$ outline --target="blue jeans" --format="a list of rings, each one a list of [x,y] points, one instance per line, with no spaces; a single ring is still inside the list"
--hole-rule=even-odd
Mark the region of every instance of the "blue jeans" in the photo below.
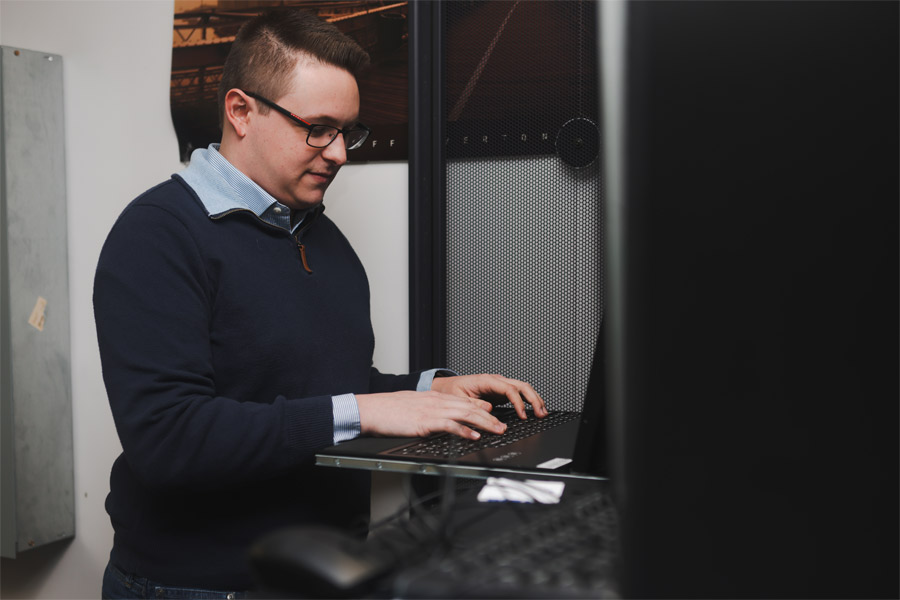
[[[185,599],[208,600],[221,600],[244,599],[248,598],[247,592],[236,592],[165,586],[144,578],[124,573],[110,563],[107,567],[103,577],[102,588],[102,600],[127,599]]]

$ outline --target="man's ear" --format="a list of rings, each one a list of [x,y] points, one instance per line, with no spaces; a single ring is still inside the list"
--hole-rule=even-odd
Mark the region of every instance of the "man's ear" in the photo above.
[[[250,103],[250,99],[241,91],[235,88],[231,88],[226,94],[224,102],[224,121],[230,124],[238,137],[242,138],[246,135],[250,122],[250,115],[254,108]]]

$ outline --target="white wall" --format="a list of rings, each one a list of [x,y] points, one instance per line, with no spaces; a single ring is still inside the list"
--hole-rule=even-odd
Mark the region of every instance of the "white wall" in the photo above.
[[[110,466],[120,450],[103,386],[91,302],[93,274],[102,244],[116,216],[130,199],[182,168],[169,110],[169,89],[173,8],[172,0],[117,1],[75,0],[0,0],[0,44],[62,55],[64,64],[71,339],[76,515],[76,539],[21,553],[17,559],[3,559],[0,595],[4,598],[99,598],[101,577],[112,541],[112,530],[104,508]],[[376,366],[389,373],[406,371],[408,351],[407,262],[407,168],[405,163],[375,163],[345,167],[328,194],[328,214],[340,224],[364,261],[372,286],[373,320],[377,339]]]

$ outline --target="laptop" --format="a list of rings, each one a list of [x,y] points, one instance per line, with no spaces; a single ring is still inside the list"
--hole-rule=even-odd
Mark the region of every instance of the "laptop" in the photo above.
[[[602,381],[604,369],[602,325],[596,344],[582,411],[552,411],[541,420],[528,411],[528,420],[520,420],[511,407],[497,407],[491,413],[509,425],[502,436],[483,432],[480,441],[466,440],[450,434],[439,434],[422,438],[361,437],[321,450],[316,456],[316,464],[322,466],[408,473],[481,477],[495,476],[505,473],[518,473],[576,478],[606,479],[605,404]]]

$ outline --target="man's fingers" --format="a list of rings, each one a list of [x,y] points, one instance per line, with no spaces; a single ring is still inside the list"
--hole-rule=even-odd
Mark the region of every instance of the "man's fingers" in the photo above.
[[[513,388],[506,391],[506,397],[512,404],[516,412],[520,419],[526,419],[527,416],[521,395],[518,389]]]
[[[491,414],[492,404],[476,397],[458,396],[435,391],[423,392],[408,391],[380,394],[362,394],[356,396],[360,419],[361,432],[365,435],[424,437],[434,433],[445,432],[467,439],[479,439],[482,431],[498,435],[506,432],[507,426]]]
[[[433,390],[454,395],[459,397],[478,398],[491,398],[495,400],[504,399],[512,404],[520,418],[526,419],[525,402],[531,405],[536,416],[541,417],[547,416],[548,412],[543,400],[530,384],[526,382],[508,378],[498,374],[481,374],[468,376],[458,376],[434,379]]]
[[[439,394],[432,399],[433,403],[430,413],[439,419],[431,424],[430,428],[435,431],[445,431],[459,436],[461,432],[465,433],[460,437],[471,437],[472,427],[496,434],[502,434],[506,429],[506,425],[489,413],[492,408],[491,403],[477,398],[464,398],[443,394]]]
[[[461,413],[456,413],[451,419],[458,423],[464,423],[476,427],[476,428],[496,434],[502,434],[506,429],[506,425],[489,413],[479,407],[474,410],[466,410]]]
[[[526,418],[525,406],[525,402],[531,405],[536,416],[543,417],[547,415],[547,411],[542,398],[537,393],[529,384],[515,380],[506,379],[506,386],[503,393],[513,406],[520,418]]]
[[[477,440],[481,438],[481,434],[479,432],[457,422],[452,420],[447,422],[446,432],[467,439]]]
[[[473,403],[482,410],[489,412],[493,411],[493,404],[487,401],[476,398],[468,398],[469,401]]]
[[[524,383],[520,393],[533,408],[536,415],[540,417],[546,416],[548,412],[543,400],[531,386]]]

